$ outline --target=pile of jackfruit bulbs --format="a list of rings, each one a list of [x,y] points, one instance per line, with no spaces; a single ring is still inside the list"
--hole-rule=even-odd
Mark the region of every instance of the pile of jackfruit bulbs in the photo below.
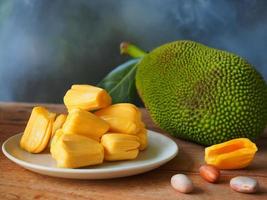
[[[39,153],[50,147],[51,156],[56,160],[58,167],[67,168],[74,168],[102,164],[104,160],[109,161],[129,160],[134,159],[138,156],[139,152],[147,148],[148,142],[147,131],[141,117],[141,112],[135,105],[128,103],[111,104],[112,100],[110,96],[104,89],[89,85],[72,85],[71,89],[68,90],[64,97],[64,103],[68,111],[68,115],[54,113],[50,112],[44,107],[34,107],[20,142],[20,147],[31,153]]]

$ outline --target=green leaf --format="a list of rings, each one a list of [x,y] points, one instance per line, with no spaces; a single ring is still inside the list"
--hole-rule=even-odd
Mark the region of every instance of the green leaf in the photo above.
[[[138,99],[138,96],[135,84],[136,64],[139,60],[140,59],[132,59],[120,65],[110,72],[98,85],[100,87],[106,89],[111,96],[112,98],[112,102],[115,103],[120,103],[125,102],[132,103],[136,102],[136,99]]]

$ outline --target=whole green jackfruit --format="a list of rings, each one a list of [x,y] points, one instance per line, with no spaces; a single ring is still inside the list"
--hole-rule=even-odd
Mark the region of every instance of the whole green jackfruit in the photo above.
[[[136,84],[139,93],[153,120],[159,127],[173,135],[182,138],[204,145],[210,145],[223,142],[233,138],[246,137],[253,140],[264,130],[267,120],[267,87],[265,81],[257,71],[244,59],[234,54],[224,51],[208,47],[199,43],[191,41],[176,41],[159,47],[144,56],[137,65]]]

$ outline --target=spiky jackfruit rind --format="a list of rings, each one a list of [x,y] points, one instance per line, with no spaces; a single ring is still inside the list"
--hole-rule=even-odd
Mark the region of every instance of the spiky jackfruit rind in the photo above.
[[[170,43],[157,48],[147,55],[137,64],[136,85],[139,93],[149,111],[154,122],[163,129],[175,136],[190,140],[203,145],[210,145],[223,142],[233,138],[244,137],[254,140],[262,133],[267,121],[267,87],[265,81],[257,71],[244,59],[234,54],[224,51],[208,47],[199,43],[191,41],[179,41]]]

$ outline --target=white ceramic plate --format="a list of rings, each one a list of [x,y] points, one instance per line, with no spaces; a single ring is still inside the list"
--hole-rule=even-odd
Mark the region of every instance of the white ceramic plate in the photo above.
[[[32,154],[27,152],[23,150],[19,147],[19,142],[22,134],[18,134],[11,137],[3,143],[2,150],[6,157],[10,159],[10,160],[27,169],[38,173],[50,176],[66,178],[81,179],[104,179],[122,177],[143,173],[156,168],[162,165],[170,160],[176,156],[178,152],[178,147],[174,141],[167,137],[159,133],[149,130],[148,129],[148,134],[149,144],[148,148],[144,151],[140,152],[137,159],[129,161],[104,162],[104,163],[100,165],[77,169],[57,168],[55,160],[51,156],[48,152],[37,154]]]

